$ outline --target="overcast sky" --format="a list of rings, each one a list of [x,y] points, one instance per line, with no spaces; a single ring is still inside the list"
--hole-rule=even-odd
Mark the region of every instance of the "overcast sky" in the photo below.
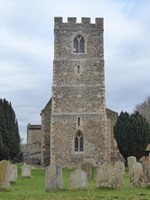
[[[104,46],[105,68],[106,100],[107,107],[118,112],[122,111],[132,112],[135,106],[145,100],[150,94],[150,4],[150,0],[75,0],[77,1],[67,0],[0,0],[0,98],[5,98],[10,101],[18,119],[20,134],[21,138],[24,138],[23,142],[26,143],[26,131],[28,123],[39,124],[41,120],[40,113],[52,95],[52,81],[54,37],[53,33],[54,25],[54,16],[62,16],[65,23],[68,17],[77,17],[77,21],[80,22],[82,17],[91,17],[91,21],[94,23],[96,17],[104,17]]]

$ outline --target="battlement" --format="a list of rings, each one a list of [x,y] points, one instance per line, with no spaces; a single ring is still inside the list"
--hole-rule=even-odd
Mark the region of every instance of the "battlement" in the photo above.
[[[63,18],[61,17],[56,17],[54,18],[55,24],[55,26],[59,26],[65,24],[65,25],[67,24],[71,25],[69,24],[79,24],[83,26],[86,25],[90,24],[92,25],[94,24],[100,26],[98,25],[103,25],[103,18],[95,18],[95,23],[91,23],[91,18],[87,17],[82,17],[81,19],[81,23],[79,23],[77,22],[77,18],[75,17],[69,17],[67,18],[67,22],[63,22]]]

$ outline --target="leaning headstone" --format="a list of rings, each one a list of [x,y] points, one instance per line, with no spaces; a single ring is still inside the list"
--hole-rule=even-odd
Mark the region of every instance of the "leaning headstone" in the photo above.
[[[10,182],[14,182],[15,183],[17,179],[18,176],[17,165],[13,164],[11,165],[10,166]]]
[[[136,163],[136,157],[132,156],[129,156],[127,159],[128,166],[129,172],[132,168],[134,163]]]
[[[70,188],[73,189],[80,189],[87,188],[87,176],[86,172],[80,169],[76,169],[75,171],[71,173],[70,178]]]
[[[8,189],[10,186],[10,165],[9,161],[4,160],[0,162],[0,189]]]
[[[106,188],[113,188],[114,181],[115,177],[114,169],[112,163],[106,163],[108,162],[104,163],[97,168],[96,183],[96,187],[99,188],[105,187]]]
[[[142,163],[143,168],[144,180],[146,185],[149,185],[150,183],[150,161],[146,161]]]
[[[129,172],[130,184],[131,182],[132,186],[137,187],[143,187],[145,186],[144,179],[142,164],[137,162],[133,164],[132,168]]]
[[[51,189],[62,189],[63,187],[63,180],[62,171],[62,167],[60,165],[56,165],[53,161],[46,169],[45,175],[46,177],[46,189],[47,191]]]
[[[120,170],[123,175],[125,174],[125,167],[124,163],[120,161],[116,161],[114,164],[114,167]]]
[[[27,177],[31,178],[31,166],[26,164],[25,162],[22,167],[22,177]]]
[[[87,173],[87,177],[88,179],[92,179],[93,177],[93,164],[89,162],[86,162],[81,165],[81,169]]]

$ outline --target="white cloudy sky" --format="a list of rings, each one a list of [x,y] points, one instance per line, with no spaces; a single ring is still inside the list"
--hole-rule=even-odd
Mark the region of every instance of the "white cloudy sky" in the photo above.
[[[96,17],[104,17],[105,67],[106,97],[107,107],[118,112],[123,111],[131,112],[135,106],[145,100],[150,94],[150,6],[150,0],[91,0],[39,0],[0,0],[0,98],[5,98],[11,102],[16,114],[18,120],[21,138],[24,138],[23,142],[26,142],[26,128],[28,123],[36,124],[40,123],[40,113],[50,98],[51,97],[52,77],[53,49],[53,40],[54,16],[62,16],[65,22],[68,17],[77,17],[79,23],[82,17],[91,17],[91,21],[94,22]]]

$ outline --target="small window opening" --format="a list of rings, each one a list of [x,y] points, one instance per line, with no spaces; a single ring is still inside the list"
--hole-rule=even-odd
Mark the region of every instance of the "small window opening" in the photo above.
[[[77,72],[80,73],[80,66],[78,64],[77,68]]]
[[[78,126],[80,126],[80,117],[78,117]]]

